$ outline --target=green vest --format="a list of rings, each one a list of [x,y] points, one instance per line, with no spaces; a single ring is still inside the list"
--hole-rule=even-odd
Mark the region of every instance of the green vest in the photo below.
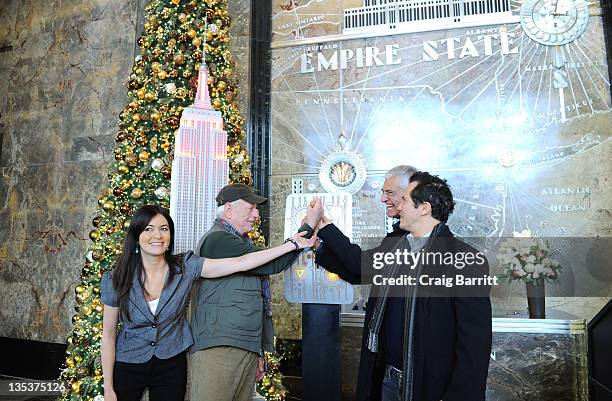
[[[199,279],[195,289],[192,293],[191,308],[191,324],[194,341],[190,351],[195,352],[200,350],[217,346],[231,346],[257,353],[264,351],[273,351],[273,342],[274,336],[272,320],[264,311],[261,276],[278,273],[290,267],[300,252],[293,251],[248,272],[212,279]],[[195,252],[207,258],[224,258],[241,256],[261,249],[242,238],[215,225],[201,239]],[[308,231],[311,236],[313,230],[305,224],[299,231]]]

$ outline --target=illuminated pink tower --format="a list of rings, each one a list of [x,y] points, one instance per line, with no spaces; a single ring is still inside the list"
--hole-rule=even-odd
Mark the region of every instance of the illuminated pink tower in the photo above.
[[[207,84],[208,70],[204,61],[200,65],[197,91],[194,104],[184,109],[182,115],[178,132],[175,138],[175,150],[172,167],[170,212],[175,224],[175,253],[194,249],[201,236],[211,227],[216,216],[216,203],[215,198],[219,190],[228,183],[229,168],[226,149],[227,143],[227,135],[223,128],[222,114],[212,108]]]

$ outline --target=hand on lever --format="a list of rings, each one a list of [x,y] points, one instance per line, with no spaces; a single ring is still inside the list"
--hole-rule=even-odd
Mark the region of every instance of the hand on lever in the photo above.
[[[310,202],[307,209],[306,214],[305,221],[311,228],[315,229],[323,216],[324,211],[323,206],[323,201],[318,197],[314,197]]]

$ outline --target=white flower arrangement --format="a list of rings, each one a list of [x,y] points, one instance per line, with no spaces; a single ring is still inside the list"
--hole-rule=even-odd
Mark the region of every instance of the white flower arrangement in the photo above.
[[[527,283],[536,284],[543,280],[554,280],[558,278],[560,273],[561,267],[559,262],[549,257],[550,253],[547,242],[537,237],[533,236],[530,230],[524,230],[521,232],[513,232],[513,238],[509,238],[501,244],[497,258],[503,268],[503,272],[497,276],[508,281],[517,280],[521,280]]]

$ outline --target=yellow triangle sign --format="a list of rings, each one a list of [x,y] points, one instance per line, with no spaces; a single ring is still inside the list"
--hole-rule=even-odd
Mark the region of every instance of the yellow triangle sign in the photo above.
[[[296,269],[296,273],[297,273],[299,279],[302,279],[302,277],[304,273],[305,270],[303,269]]]

